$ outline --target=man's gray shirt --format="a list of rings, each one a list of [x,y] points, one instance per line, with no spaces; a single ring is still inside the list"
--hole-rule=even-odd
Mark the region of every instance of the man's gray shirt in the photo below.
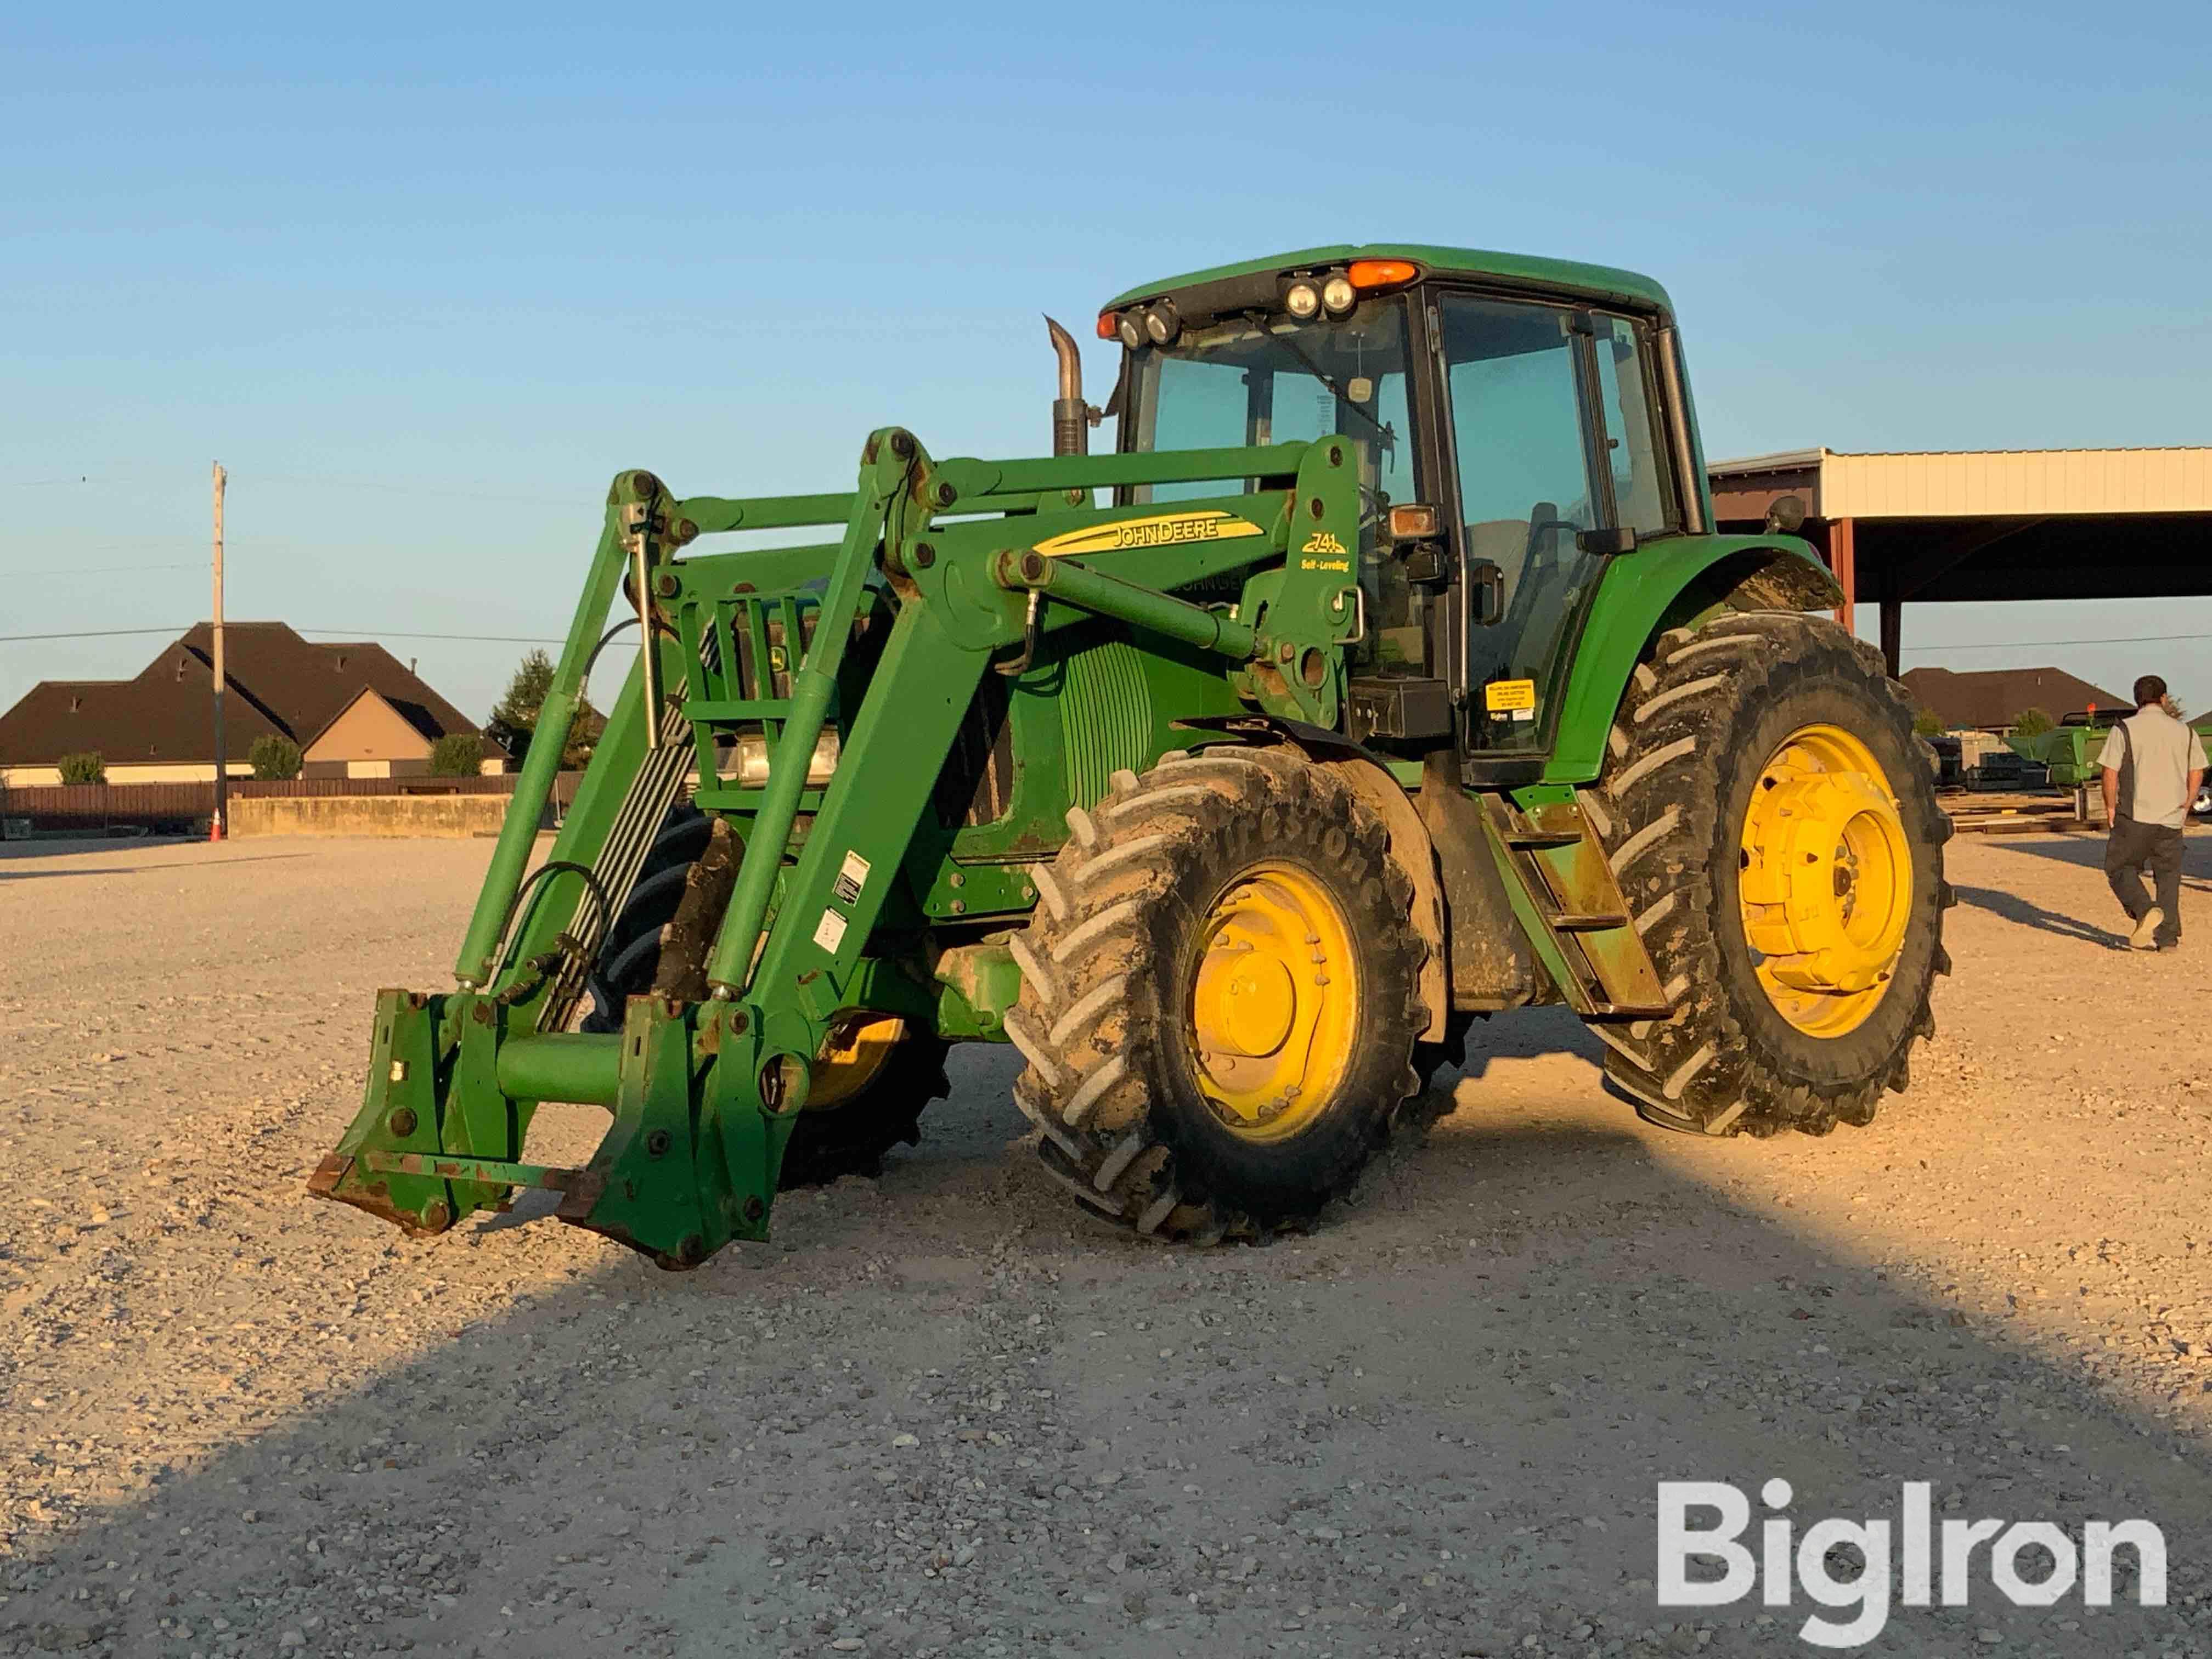
[[[2195,729],[2152,705],[2114,726],[2105,742],[2100,762],[2104,771],[2118,773],[2118,812],[2141,823],[2181,829],[2191,804],[2187,786],[2189,772],[2205,769],[2207,758],[2202,738]]]

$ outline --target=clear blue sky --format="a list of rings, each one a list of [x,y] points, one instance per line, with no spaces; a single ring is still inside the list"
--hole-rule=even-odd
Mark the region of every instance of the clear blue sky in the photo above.
[[[1396,237],[1565,254],[1648,270],[1677,297],[1711,452],[2212,443],[2211,11],[2203,5],[1480,6],[1413,0],[1399,6],[605,8],[245,8],[188,29],[173,7],[37,7],[0,42],[0,633],[182,625],[204,615],[208,465],[231,468],[231,614],[381,637],[480,718],[520,647],[403,640],[402,632],[535,635],[562,631],[612,471],[647,465],[688,493],[840,488],[872,426],[908,423],[939,453],[1035,453],[1046,447],[1050,368],[1039,311],[1081,325],[1121,287],[1188,267],[1323,241]],[[1906,646],[2212,631],[2212,603],[1907,609]],[[1914,653],[1962,668],[2051,661],[2112,685],[2160,665],[2193,709],[2212,705],[2212,640],[2172,645]],[[39,678],[133,673],[158,639],[0,646],[0,707]]]

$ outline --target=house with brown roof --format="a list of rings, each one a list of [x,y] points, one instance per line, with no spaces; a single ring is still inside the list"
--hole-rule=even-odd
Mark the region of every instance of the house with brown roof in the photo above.
[[[251,746],[262,736],[280,735],[301,747],[307,777],[398,777],[427,774],[433,744],[450,732],[482,736],[478,727],[378,643],[312,643],[280,622],[225,623],[225,770],[233,776],[249,776]],[[203,623],[188,630],[128,681],[41,681],[0,718],[0,784],[30,787],[59,781],[58,762],[66,753],[100,753],[111,783],[208,781],[214,779],[212,626]],[[482,770],[502,770],[503,751],[483,739]]]
[[[1922,667],[1905,672],[1900,680],[1917,702],[1937,715],[1949,730],[2008,731],[2029,708],[2040,708],[2057,720],[2092,709],[2133,711],[2133,701],[2051,666],[1959,672],[1938,667]]]

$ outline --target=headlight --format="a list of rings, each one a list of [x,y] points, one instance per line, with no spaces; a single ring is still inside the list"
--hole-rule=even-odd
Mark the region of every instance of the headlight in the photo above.
[[[1322,289],[1321,295],[1323,304],[1331,314],[1340,315],[1349,311],[1356,301],[1358,296],[1355,289],[1346,276],[1340,274],[1328,276]]]
[[[1299,321],[1311,320],[1318,313],[1322,303],[1319,289],[1310,281],[1300,280],[1291,284],[1285,292],[1284,307],[1292,318]]]
[[[1133,351],[1140,349],[1147,343],[1147,335],[1144,322],[1145,314],[1141,309],[1133,307],[1122,313],[1118,319],[1117,330],[1121,341],[1127,349]]]
[[[1179,314],[1172,301],[1162,301],[1144,313],[1145,332],[1153,344],[1162,347],[1171,345],[1180,334]]]

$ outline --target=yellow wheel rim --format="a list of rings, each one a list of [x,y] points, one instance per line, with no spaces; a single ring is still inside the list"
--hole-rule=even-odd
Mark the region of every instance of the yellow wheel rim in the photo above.
[[[1241,1139],[1265,1142],[1287,1139],[1301,1132],[1328,1104],[1348,1068],[1360,994],[1359,973],[1348,924],[1321,882],[1294,866],[1266,862],[1247,871],[1215,902],[1201,928],[1190,1013],[1192,1046],[1202,1091],[1220,1121]]]
[[[1741,825],[1740,895],[1742,924],[1762,987],[1775,1006],[1796,1029],[1821,1038],[1839,1037],[1863,1023],[1886,994],[1904,945],[1911,912],[1913,860],[1895,794],[1882,768],[1860,738],[1838,726],[1816,724],[1790,734],[1763,767]]]
[[[896,1018],[866,1018],[855,1019],[831,1033],[825,1049],[814,1066],[805,1104],[809,1111],[842,1104],[863,1091],[882,1070],[906,1032],[903,1020]]]

